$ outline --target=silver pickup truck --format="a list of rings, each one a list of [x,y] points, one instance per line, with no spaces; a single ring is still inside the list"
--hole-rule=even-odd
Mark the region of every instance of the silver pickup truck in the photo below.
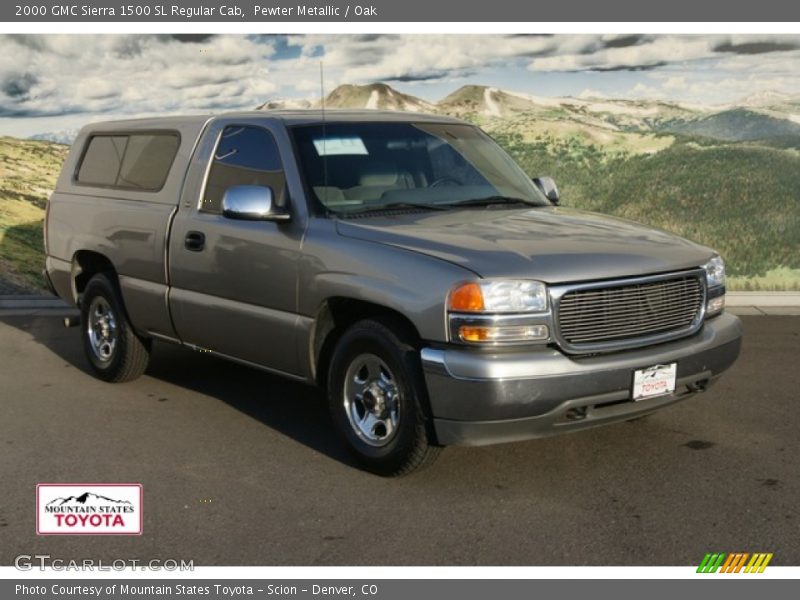
[[[388,476],[406,473],[431,462],[442,446],[523,440],[636,418],[705,390],[739,356],[741,329],[737,318],[724,312],[725,273],[722,259],[710,248],[627,221],[561,207],[553,180],[531,179],[478,127],[447,117],[373,111],[275,111],[108,122],[85,127],[75,141],[48,206],[45,228],[47,276],[56,294],[80,307],[83,346],[94,373],[108,382],[129,381],[145,372],[153,340],[176,343],[325,388],[334,425],[366,468]]]

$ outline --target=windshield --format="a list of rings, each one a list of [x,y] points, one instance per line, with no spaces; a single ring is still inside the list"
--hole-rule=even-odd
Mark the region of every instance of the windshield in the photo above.
[[[491,138],[477,128],[469,125],[432,123],[339,123],[294,127],[293,133],[303,173],[309,188],[324,209],[338,213],[360,212],[406,206],[444,210],[449,205],[476,205],[482,202],[528,204],[545,207],[548,202],[522,170]]]

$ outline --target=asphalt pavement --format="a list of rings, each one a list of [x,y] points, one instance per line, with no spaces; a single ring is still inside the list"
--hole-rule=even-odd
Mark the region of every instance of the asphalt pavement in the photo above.
[[[800,565],[800,400],[800,317],[746,316],[743,354],[730,372],[710,391],[641,420],[543,440],[481,448],[448,448],[430,469],[409,477],[389,481],[358,470],[333,434],[321,396],[314,389],[179,347],[157,344],[148,374],[134,382],[112,386],[91,377],[80,347],[79,330],[62,328],[59,317],[0,315],[0,564],[9,565],[18,554],[45,554],[64,559],[183,559],[206,565],[697,565],[706,552],[773,552],[773,565]],[[40,482],[142,482],[144,489],[144,534],[138,537],[40,537],[35,533],[34,486]]]

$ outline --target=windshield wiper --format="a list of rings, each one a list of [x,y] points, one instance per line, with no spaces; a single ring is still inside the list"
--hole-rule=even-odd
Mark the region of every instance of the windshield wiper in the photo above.
[[[501,205],[516,205],[523,204],[527,206],[538,206],[521,198],[496,195],[495,196],[491,196],[457,201],[443,204],[439,206],[456,207],[467,207],[474,206],[478,207],[482,206]]]
[[[375,212],[410,209],[417,209],[437,211],[446,210],[452,205],[447,205],[427,203],[401,202],[391,202],[384,204],[377,204],[368,206],[364,206],[354,210],[338,211],[337,215],[361,214],[369,212]]]

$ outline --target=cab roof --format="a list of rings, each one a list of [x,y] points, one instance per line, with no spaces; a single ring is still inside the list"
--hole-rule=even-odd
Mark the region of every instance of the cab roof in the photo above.
[[[206,114],[144,118],[97,122],[89,124],[84,128],[93,131],[115,131],[175,128],[179,129],[194,128],[201,130],[206,123],[213,120],[242,118],[253,119],[278,120],[288,126],[299,125],[311,125],[320,123],[357,122],[418,122],[464,124],[461,120],[446,116],[421,113],[381,110],[370,110],[332,109],[323,111],[319,109],[281,109],[279,110],[261,110]]]

